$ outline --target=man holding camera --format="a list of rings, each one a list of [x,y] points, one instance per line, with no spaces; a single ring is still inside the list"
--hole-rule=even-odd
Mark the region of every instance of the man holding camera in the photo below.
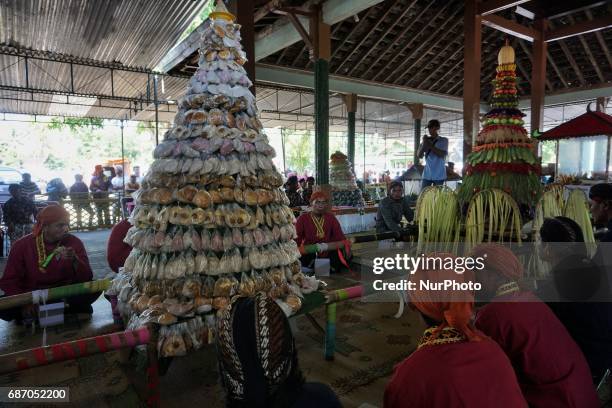
[[[422,188],[432,185],[442,185],[446,179],[446,173],[445,160],[448,150],[448,139],[444,137],[439,136],[440,124],[438,120],[433,119],[428,122],[427,128],[429,132],[430,136],[424,136],[417,153],[419,159],[425,156],[426,163],[422,178]]]

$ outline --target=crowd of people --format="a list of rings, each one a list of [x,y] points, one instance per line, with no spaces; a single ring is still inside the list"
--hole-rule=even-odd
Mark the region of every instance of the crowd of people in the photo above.
[[[384,394],[384,408],[422,407],[600,407],[595,387],[612,365],[612,276],[609,272],[611,251],[604,244],[612,241],[612,184],[598,184],[590,189],[590,210],[595,224],[609,228],[593,258],[589,257],[580,225],[567,217],[546,218],[539,233],[543,244],[542,257],[552,264],[551,281],[534,291],[523,286],[524,268],[516,255],[499,244],[482,244],[472,249],[469,256],[485,259],[484,269],[458,274],[446,268],[419,268],[408,278],[413,281],[475,280],[483,286],[477,294],[464,289],[435,293],[418,285],[408,296],[409,305],[421,318],[426,328],[414,352],[396,366]],[[287,317],[275,301],[262,292],[250,298],[234,297],[228,307],[219,312],[215,323],[217,356],[228,407],[341,407],[338,398],[329,386],[306,381],[300,367],[294,338]],[[0,286],[5,296],[92,280],[93,274],[84,245],[80,239],[69,233],[70,215],[63,207],[54,203],[38,211],[32,199],[38,192],[24,175],[24,182],[10,186],[11,197],[2,208],[12,245]],[[338,220],[331,211],[331,198],[325,191],[316,191],[314,178],[300,179],[292,175],[284,186],[292,207],[310,206],[296,220],[296,242],[302,253],[301,261],[303,268],[312,268],[318,259],[328,259],[333,273],[347,267],[351,257],[350,246]],[[402,181],[389,182],[387,197],[379,203],[376,224],[377,233],[403,231],[402,220],[413,221],[413,203],[405,195]],[[427,157],[422,186],[441,184],[446,178],[444,158],[448,144],[438,135],[439,123],[429,121],[430,135],[424,138],[419,154]],[[123,188],[123,175],[119,170],[112,179],[100,165],[96,167],[88,186],[79,174],[66,193],[75,203],[90,196],[95,199],[107,198],[110,191]],[[107,261],[115,273],[123,265],[132,248],[123,241],[131,224],[125,219],[114,226],[108,241]],[[0,318],[22,324],[36,316],[36,306],[29,305],[1,311]],[[92,304],[100,294],[67,297],[68,312],[92,314]],[[138,179],[132,175],[125,191],[138,188]],[[92,217],[93,209],[83,202],[77,217],[84,211]],[[108,216],[101,205],[96,215],[101,219]],[[453,259],[453,254],[431,254]]]
[[[83,175],[77,173],[74,177],[74,182],[68,189],[60,178],[53,178],[47,185],[47,203],[39,202],[41,207],[50,203],[59,203],[70,198],[77,217],[77,224],[82,226],[83,212],[87,213],[88,225],[92,225],[94,218],[94,211],[89,200],[94,199],[94,205],[99,222],[108,225],[112,225],[109,203],[101,201],[95,203],[95,199],[108,199],[111,193],[116,193],[120,195],[133,193],[140,188],[139,177],[137,173],[131,175],[124,189],[123,180],[123,170],[120,166],[105,169],[102,165],[96,165],[88,186],[83,180]],[[30,233],[37,218],[38,207],[34,198],[42,193],[37,184],[33,182],[29,173],[24,173],[20,184],[13,184],[9,186],[9,192],[11,196],[0,208],[0,215],[6,227],[9,240],[13,242]]]

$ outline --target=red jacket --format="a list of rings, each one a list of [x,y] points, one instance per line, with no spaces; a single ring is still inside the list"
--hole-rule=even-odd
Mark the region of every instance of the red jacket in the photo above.
[[[125,243],[123,241],[131,225],[127,220],[122,220],[113,227],[107,243],[107,261],[110,267],[114,272],[118,272],[119,267],[123,266],[132,249],[132,247]]]
[[[302,244],[307,245],[319,243],[338,242],[346,239],[344,234],[338,221],[334,215],[330,213],[326,213],[323,215],[324,219],[323,230],[324,228],[324,238],[318,238],[316,234],[316,229],[310,212],[307,212],[300,215],[297,219],[296,224],[297,242],[298,246]],[[322,257],[327,257],[327,252],[318,255]]]
[[[48,265],[44,272],[39,270],[35,236],[31,233],[15,242],[11,248],[3,276],[0,280],[0,287],[8,296],[36,290],[82,282],[91,281],[93,276],[86,251],[80,239],[69,234],[56,245],[45,244],[45,250],[48,255],[58,246],[72,247],[75,251],[75,263],[70,260],[53,258]]]
[[[482,341],[474,342],[451,343],[421,347],[397,366],[391,380],[386,388],[384,396],[384,408],[463,408],[468,407],[523,408],[527,407],[511,365],[505,354],[495,342],[486,338]]]
[[[509,357],[515,369],[523,394],[531,407],[559,407],[594,408],[600,406],[592,381],[590,371],[584,356],[565,328],[549,308],[530,292],[515,292],[517,293],[498,298],[481,309],[477,315],[475,326],[497,342]]]

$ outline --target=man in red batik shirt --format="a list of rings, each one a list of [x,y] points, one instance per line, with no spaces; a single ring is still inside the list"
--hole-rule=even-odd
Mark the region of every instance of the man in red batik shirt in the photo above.
[[[7,262],[4,273],[0,281],[0,288],[5,292],[5,296],[15,295],[36,290],[83,282],[91,281],[93,276],[86,251],[80,239],[68,233],[69,223],[69,213],[62,207],[55,205],[50,205],[38,213],[37,221],[32,234],[27,235],[13,244]],[[66,300],[69,305],[67,313],[92,313],[91,305],[98,297],[99,293],[69,297]],[[0,312],[0,318],[8,321],[15,320],[20,321],[24,317],[33,317],[36,313],[36,305],[28,305],[22,308],[11,309]]]
[[[319,191],[312,194],[310,198],[310,202],[312,207],[311,211],[301,214],[296,221],[297,242],[298,246],[307,245],[318,244],[320,251],[318,254],[304,254],[301,258],[302,265],[306,267],[311,267],[316,257],[325,258],[329,258],[331,269],[337,271],[342,267],[343,263],[340,257],[341,255],[346,262],[346,253],[340,252],[333,250],[327,251],[327,243],[334,242],[346,241],[346,238],[338,221],[335,216],[328,211],[330,203],[329,197],[324,193]]]
[[[568,407],[595,408],[601,406],[592,381],[589,367],[582,352],[550,308],[531,292],[522,289],[518,284],[523,275],[523,266],[514,254],[509,249],[497,244],[482,244],[472,250],[472,256],[485,258],[484,269],[476,272],[476,279],[483,284],[479,298],[489,303],[478,311],[475,323],[476,327],[497,342],[505,352],[514,366],[521,389],[530,407],[538,408],[559,407]]]

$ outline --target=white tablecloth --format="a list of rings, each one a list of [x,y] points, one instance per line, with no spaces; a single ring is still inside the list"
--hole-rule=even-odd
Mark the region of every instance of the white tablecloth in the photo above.
[[[376,219],[376,213],[367,213],[363,215],[357,214],[345,214],[336,216],[342,228],[344,234],[355,233],[374,229],[376,224],[375,217]]]

